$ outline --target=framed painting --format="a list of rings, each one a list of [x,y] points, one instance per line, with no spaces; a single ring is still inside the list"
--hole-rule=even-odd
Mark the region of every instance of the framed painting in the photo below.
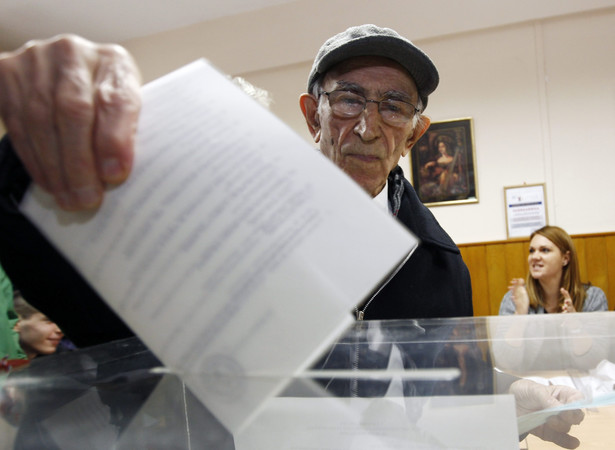
[[[420,138],[411,150],[410,159],[411,172],[413,185],[421,201],[428,206],[446,205],[478,202],[476,175],[476,168],[472,118],[457,119],[432,123],[425,134]]]

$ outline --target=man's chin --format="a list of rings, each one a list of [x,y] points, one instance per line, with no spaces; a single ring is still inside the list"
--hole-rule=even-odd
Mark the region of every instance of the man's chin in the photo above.
[[[344,172],[348,175],[372,197],[376,196],[382,189],[386,183],[386,176],[383,177],[382,170],[370,170],[375,168],[365,167],[370,165],[368,164],[361,164],[361,167],[353,166],[355,167],[344,167]],[[381,169],[381,167],[377,168]]]
[[[353,178],[356,183],[367,193],[372,197],[376,197],[382,190],[385,184],[386,183],[379,183],[372,180],[364,180]]]

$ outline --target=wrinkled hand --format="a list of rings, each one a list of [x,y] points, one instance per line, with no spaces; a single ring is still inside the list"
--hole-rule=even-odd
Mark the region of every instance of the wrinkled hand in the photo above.
[[[563,297],[563,302],[561,308],[561,312],[563,313],[567,313],[576,312],[576,310],[573,304],[571,297],[569,293],[566,289],[562,288],[559,290]]]
[[[515,396],[517,416],[521,416],[535,411],[558,406],[583,399],[582,393],[572,387],[554,385],[546,386],[530,380],[522,379],[513,383],[510,388],[510,392]],[[529,432],[544,440],[552,442],[564,448],[571,449],[577,448],[581,443],[578,439],[568,434],[572,426],[581,423],[585,416],[581,409],[573,410],[563,411],[557,415],[549,417],[546,422]]]
[[[515,278],[510,281],[509,290],[511,290],[513,303],[515,304],[515,310],[516,314],[527,314],[529,311],[529,297],[527,291],[525,287],[525,281],[521,278]]]
[[[140,106],[140,74],[131,56],[120,46],[96,44],[73,35],[62,35],[43,41],[33,41],[12,52],[0,53],[0,115],[18,155],[34,181],[54,196],[58,204],[64,209],[73,210],[97,207],[102,200],[104,185],[108,183],[116,184],[125,180],[132,168],[134,139]]]

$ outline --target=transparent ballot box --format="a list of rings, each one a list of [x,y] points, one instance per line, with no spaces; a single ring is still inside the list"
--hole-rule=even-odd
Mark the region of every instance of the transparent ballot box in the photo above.
[[[196,374],[164,367],[140,340],[133,338],[33,360],[27,367],[5,374],[2,379],[0,448],[37,449],[282,449],[296,450],[367,449],[485,449],[560,448],[574,444],[583,448],[606,448],[614,418],[615,352],[615,313],[590,313],[421,320],[356,322],[325,351],[295,374],[279,373],[274,366],[266,373],[245,373],[221,355],[219,364],[213,364],[211,370]],[[240,425],[229,428],[221,418],[238,413],[242,418]],[[275,355],[275,348],[263,350]]]

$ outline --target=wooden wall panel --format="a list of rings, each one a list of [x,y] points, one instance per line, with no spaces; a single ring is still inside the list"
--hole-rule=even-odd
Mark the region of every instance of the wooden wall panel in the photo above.
[[[608,286],[608,265],[606,249],[605,245],[606,241],[605,237],[601,236],[602,237],[588,237],[585,241],[585,245],[586,251],[585,255],[586,259],[586,276],[581,279],[588,280],[593,284],[597,286]]]
[[[583,238],[573,238],[573,242],[577,251],[577,254],[579,262],[579,268],[580,276],[582,280],[588,280],[587,271],[587,265],[586,263],[587,259],[585,241]]]
[[[489,292],[494,293],[491,295],[484,298],[488,299],[489,309],[489,315],[498,315],[501,300],[507,289],[509,279],[505,248],[505,244],[496,244],[494,245],[485,245],[485,251],[487,260],[489,287]],[[478,297],[473,298],[478,300]]]
[[[605,244],[607,255],[607,279],[608,285],[605,291],[609,302],[609,309],[611,310],[615,309],[615,235],[610,235],[605,237]]]
[[[525,277],[527,269],[527,260],[529,241],[516,241],[505,245],[505,249],[507,273],[507,283],[513,278],[521,278]],[[503,289],[507,288],[508,284],[506,284]]]
[[[473,298],[488,298],[489,294],[489,288],[487,280],[488,271],[486,269],[485,259],[484,250],[485,252],[484,246],[473,246],[465,249],[465,253],[463,256],[468,266],[473,268],[473,273],[471,273]],[[476,316],[481,316],[490,315],[489,305],[483,302],[473,302],[474,314]]]
[[[498,315],[501,300],[508,288],[510,280],[515,277],[525,277],[527,270],[528,239],[513,239],[515,240],[465,244],[460,244],[459,247],[472,279],[474,315]],[[578,254],[581,277],[582,281],[588,281],[604,290],[607,296],[610,311],[615,309],[615,232],[597,234],[572,236]]]

